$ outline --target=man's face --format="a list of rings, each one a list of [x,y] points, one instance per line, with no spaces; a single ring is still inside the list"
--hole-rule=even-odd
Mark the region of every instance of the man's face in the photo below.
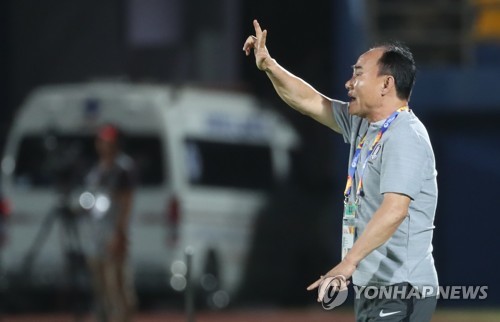
[[[112,142],[98,138],[96,140],[96,149],[99,157],[102,158],[109,158],[113,156],[116,152],[116,143]]]
[[[379,59],[384,52],[382,48],[375,48],[361,55],[356,63],[353,67],[353,74],[350,80],[346,82],[345,86],[351,99],[349,107],[349,114],[356,115],[362,117],[367,117],[373,109],[381,104],[382,91],[384,83],[385,76],[379,76],[379,68],[378,63]]]

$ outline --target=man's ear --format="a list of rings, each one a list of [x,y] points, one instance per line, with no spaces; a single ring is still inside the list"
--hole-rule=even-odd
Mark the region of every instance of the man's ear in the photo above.
[[[391,90],[395,89],[395,81],[394,77],[390,75],[385,75],[384,78],[383,85],[381,91],[382,96],[384,96],[388,94]]]

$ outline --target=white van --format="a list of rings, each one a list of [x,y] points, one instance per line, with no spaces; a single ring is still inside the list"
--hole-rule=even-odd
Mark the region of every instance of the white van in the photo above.
[[[71,187],[71,200],[75,200],[74,192],[78,182],[70,179],[80,176],[95,159],[93,137],[96,127],[107,122],[115,123],[125,134],[125,150],[135,161],[139,175],[139,185],[136,192],[132,221],[131,257],[138,287],[183,289],[185,285],[185,249],[189,246],[193,251],[193,281],[202,283],[207,290],[224,290],[218,294],[220,307],[226,304],[227,298],[237,290],[250,246],[254,220],[266,201],[266,189],[289,174],[290,152],[300,143],[297,134],[283,118],[269,110],[261,108],[259,102],[247,94],[190,87],[175,88],[166,86],[119,83],[90,83],[44,87],[35,91],[20,108],[7,139],[2,162],[2,191],[12,204],[8,244],[4,246],[3,265],[7,272],[18,271],[44,219],[57,207],[61,197],[60,187]],[[62,248],[68,241],[61,238],[55,229],[38,252],[32,268],[33,284],[57,285],[63,270]]]

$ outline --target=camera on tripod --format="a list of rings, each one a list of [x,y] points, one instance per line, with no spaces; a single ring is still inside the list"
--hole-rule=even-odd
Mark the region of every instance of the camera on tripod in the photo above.
[[[80,264],[84,257],[77,219],[81,211],[76,195],[82,184],[85,175],[95,158],[93,146],[93,140],[91,136],[61,134],[54,130],[49,130],[41,141],[45,157],[42,167],[45,180],[53,186],[57,194],[57,200],[53,207],[46,215],[24,259],[24,271],[29,275],[33,263],[56,223],[60,224],[61,230],[61,245],[63,254],[70,266],[76,263]]]

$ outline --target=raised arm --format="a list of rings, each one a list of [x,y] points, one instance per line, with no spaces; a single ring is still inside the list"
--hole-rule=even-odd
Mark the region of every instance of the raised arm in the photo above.
[[[245,42],[243,48],[247,57],[253,48],[257,66],[260,70],[264,71],[271,81],[277,93],[288,105],[301,113],[309,116],[339,133],[342,131],[333,117],[332,108],[332,100],[319,92],[303,80],[289,72],[278,64],[270,55],[266,45],[267,30],[262,30],[256,19],[253,23],[255,31],[255,36],[249,36]]]

